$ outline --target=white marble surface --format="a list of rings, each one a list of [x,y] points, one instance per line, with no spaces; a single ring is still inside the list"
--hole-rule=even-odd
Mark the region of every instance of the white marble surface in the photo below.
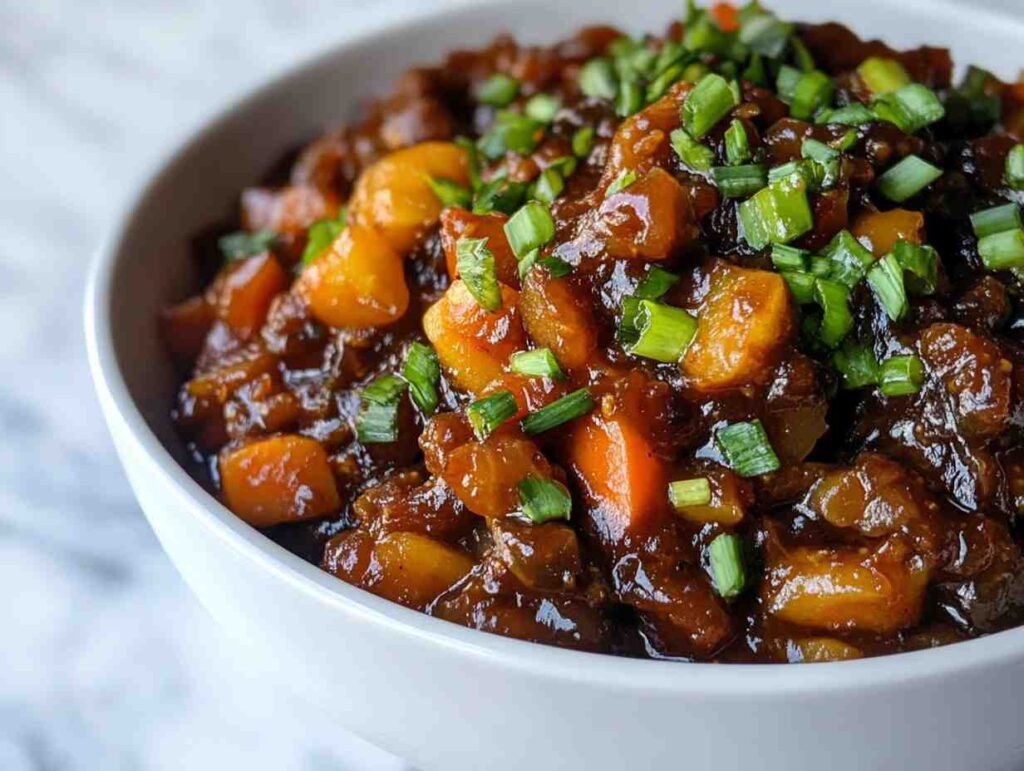
[[[427,0],[208,0],[0,0],[0,678],[0,769],[401,769],[404,764],[347,735],[323,715],[248,673],[166,560],[134,501],[100,418],[87,374],[80,318],[80,302],[87,260],[129,185],[165,144],[233,93],[288,63],[365,28],[433,4]]]

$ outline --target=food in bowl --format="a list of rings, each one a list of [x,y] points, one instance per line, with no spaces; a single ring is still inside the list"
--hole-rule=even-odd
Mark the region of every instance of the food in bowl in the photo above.
[[[593,27],[551,47],[524,47],[503,36],[482,50],[454,53],[439,67],[411,70],[362,122],[320,136],[292,159],[288,171],[242,193],[239,230],[219,236],[215,260],[198,240],[211,280],[202,293],[164,311],[163,328],[170,352],[190,371],[173,411],[201,475],[235,515],[346,582],[453,623],[541,643],[626,655],[734,662],[841,660],[938,645],[997,631],[1024,622],[1024,448],[1024,316],[1020,308],[1024,236],[1017,204],[1024,183],[1024,89],[974,67],[954,86],[948,52],[932,47],[899,52],[833,24],[789,24],[762,7],[718,4],[641,40]]]

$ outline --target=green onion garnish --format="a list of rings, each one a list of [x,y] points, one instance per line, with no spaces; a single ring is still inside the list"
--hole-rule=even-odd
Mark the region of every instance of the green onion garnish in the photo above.
[[[793,59],[798,68],[805,72],[809,72],[817,68],[812,54],[802,40],[798,36],[793,36],[790,40]]]
[[[897,321],[905,316],[909,308],[908,300],[903,281],[902,268],[894,255],[889,254],[876,262],[867,273],[867,280],[877,298],[891,320]]]
[[[1008,203],[978,211],[970,215],[970,219],[975,235],[979,239],[998,233],[1023,227],[1020,210],[1016,203]]]
[[[593,127],[589,126],[583,126],[575,131],[572,137],[571,144],[573,153],[576,157],[583,158],[589,156],[594,143],[595,131]]]
[[[752,156],[748,135],[741,120],[733,119],[725,133],[724,137],[726,157],[730,165],[740,165],[750,160]]]
[[[363,444],[386,443],[396,441],[398,437],[398,420],[401,396],[407,386],[406,382],[394,375],[384,375],[374,380],[363,389],[360,395],[361,407],[356,419],[356,430],[358,441]]]
[[[821,255],[827,259],[827,270],[823,275],[831,279],[841,282],[851,289],[863,280],[867,271],[874,263],[874,256],[847,230],[843,230],[836,235],[822,251]]]
[[[703,77],[686,96],[681,110],[683,126],[692,138],[699,140],[723,118],[727,115],[738,102],[728,82],[720,75],[712,73]]]
[[[638,284],[633,294],[636,298],[652,300],[660,298],[666,293],[678,282],[680,277],[676,274],[653,265],[647,274]]]
[[[722,166],[712,168],[712,175],[719,190],[725,198],[739,198],[749,196],[765,187],[767,183],[767,172],[762,164],[748,164],[739,166]]]
[[[220,237],[217,242],[220,250],[227,260],[239,260],[262,253],[271,247],[277,237],[275,232],[267,230],[252,232],[239,231]]]
[[[773,244],[771,252],[772,261],[775,268],[781,271],[806,271],[808,266],[808,252],[805,250],[781,244]]]
[[[931,89],[919,83],[912,83],[887,94],[879,96],[872,104],[872,111],[880,119],[894,124],[906,133],[912,134],[943,118],[945,111],[939,99]]]
[[[920,245],[900,240],[894,244],[892,252],[900,266],[909,274],[905,279],[908,288],[916,294],[925,295],[930,295],[936,290],[938,281],[938,270],[939,258],[935,249],[928,245]]]
[[[806,194],[806,182],[795,174],[772,183],[739,205],[739,217],[747,243],[755,249],[762,249],[770,243],[785,244],[813,229],[813,218]]]
[[[989,235],[979,240],[978,245],[978,252],[985,266],[992,270],[1004,270],[1024,267],[1024,230],[1015,229]]]
[[[644,106],[645,91],[635,79],[625,79],[620,82],[615,101],[615,111],[618,116],[625,118],[640,110]]]
[[[482,184],[476,192],[473,207],[473,213],[482,214],[496,211],[511,215],[519,207],[527,193],[528,186],[525,182],[512,181],[502,177]]]
[[[814,290],[817,278],[809,273],[787,270],[780,272],[787,285],[795,301],[800,305],[809,304],[814,302]]]
[[[911,83],[912,79],[900,62],[892,59],[877,57],[869,57],[858,66],[857,73],[862,81],[875,96],[895,91]]]
[[[503,73],[495,73],[480,85],[476,93],[477,101],[498,108],[506,107],[515,99],[519,92],[520,84],[518,80]]]
[[[1004,177],[1007,185],[1013,189],[1018,190],[1024,189],[1024,144],[1017,144],[1008,152],[1005,163],[1005,172]]]
[[[457,264],[460,277],[470,293],[481,307],[492,312],[499,310],[502,305],[501,292],[497,276],[495,257],[488,247],[486,238],[459,238],[456,244]]]
[[[307,242],[301,258],[302,265],[309,264],[322,254],[334,241],[346,227],[347,215],[345,207],[341,207],[336,218],[325,218],[316,220],[309,228],[307,232]]]
[[[537,435],[589,413],[597,405],[587,388],[582,388],[564,396],[528,415],[522,421],[522,428],[528,435]]]
[[[715,159],[714,150],[692,138],[683,128],[674,129],[670,134],[670,141],[672,149],[684,164],[691,169],[697,171],[709,171]]]
[[[788,65],[782,65],[778,71],[776,79],[776,90],[780,98],[786,102],[791,102],[795,93],[795,89],[803,74],[799,69]]]
[[[815,300],[824,312],[818,334],[818,339],[827,347],[834,348],[843,340],[853,327],[853,318],[849,308],[849,289],[842,283],[827,279],[817,278],[815,285],[814,294]]]
[[[522,114],[509,110],[502,110],[497,113],[493,124],[479,139],[477,145],[481,153],[490,160],[498,160],[508,152],[526,155],[533,151],[543,134],[544,125]]]
[[[568,275],[572,272],[572,266],[567,262],[556,255],[548,255],[535,261],[537,266],[545,270],[554,277],[559,278]]]
[[[668,497],[673,507],[678,510],[691,506],[707,505],[712,500],[712,493],[709,479],[704,477],[675,481],[668,485]]]
[[[810,72],[803,73],[793,88],[793,93],[790,108],[790,112],[793,117],[802,120],[810,119],[819,109],[828,107],[831,102],[834,91],[833,81],[823,72],[815,70]]]
[[[436,178],[427,174],[426,179],[434,194],[444,207],[452,207],[469,208],[472,202],[472,192],[470,188],[461,185],[450,179],[440,177]]]
[[[793,31],[793,25],[779,20],[775,15],[767,12],[759,12],[747,16],[740,26],[738,37],[740,41],[750,47],[752,51],[773,59],[780,57],[785,50]]]
[[[547,206],[537,201],[530,201],[518,210],[504,225],[504,230],[510,246],[517,257],[521,258],[531,251],[545,245],[555,236],[555,225]]]
[[[511,371],[529,377],[541,377],[562,380],[565,376],[555,356],[549,348],[539,348],[534,350],[516,352],[512,356],[509,364]]]
[[[523,514],[536,524],[540,524],[555,519],[570,519],[572,504],[571,496],[564,486],[554,480],[530,476],[520,482],[517,487]]]
[[[742,477],[750,477],[770,473],[779,469],[781,464],[768,438],[760,421],[756,419],[752,421],[731,423],[719,429],[715,435],[716,442],[730,468]]]
[[[815,124],[834,124],[858,126],[874,122],[878,119],[871,110],[859,102],[855,102],[843,107],[823,110],[815,115]]]
[[[518,412],[518,406],[513,394],[507,390],[502,390],[493,394],[475,401],[468,406],[466,414],[477,438],[482,441],[492,434],[499,426],[512,417]]]
[[[523,110],[525,115],[534,120],[543,123],[551,123],[560,108],[560,100],[554,95],[544,93],[540,93],[531,97],[526,103]]]
[[[618,88],[618,81],[612,61],[603,57],[597,57],[586,62],[580,70],[578,83],[581,91],[587,97],[611,101],[615,99]]]
[[[719,595],[725,599],[733,599],[743,591],[746,581],[742,551],[742,543],[736,535],[728,533],[721,533],[711,543],[708,550],[709,560],[714,586]]]
[[[640,300],[635,319],[635,325],[638,332],[638,339],[629,349],[630,353],[665,363],[678,362],[696,334],[697,320],[682,309],[648,300]]]
[[[842,376],[842,386],[846,389],[857,389],[877,384],[879,375],[879,365],[870,347],[855,343],[846,342],[842,348],[833,354],[833,364]]]
[[[637,177],[636,173],[628,169],[622,169],[619,173],[607,187],[605,193],[605,199],[627,188],[636,181]]]
[[[434,349],[430,346],[418,341],[412,343],[407,351],[402,374],[408,384],[412,400],[419,408],[425,416],[431,416],[436,410],[439,403],[438,385],[441,373],[438,357]]]
[[[915,195],[940,177],[943,173],[941,169],[927,162],[915,155],[909,155],[883,173],[878,180],[878,187],[881,194],[893,202],[901,203]]]
[[[920,391],[925,375],[922,361],[917,355],[905,355],[892,357],[882,362],[879,369],[878,382],[879,388],[885,396],[902,396],[914,394]]]
[[[535,181],[531,189],[531,196],[542,203],[550,205],[560,195],[563,190],[565,185],[563,176],[558,169],[551,167],[544,169]]]

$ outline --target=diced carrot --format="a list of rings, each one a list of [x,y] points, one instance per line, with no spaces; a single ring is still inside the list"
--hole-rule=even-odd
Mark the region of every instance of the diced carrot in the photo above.
[[[441,363],[457,387],[478,394],[490,383],[502,375],[503,369],[511,354],[526,347],[526,339],[518,307],[519,292],[502,284],[502,307],[493,313],[480,306],[461,280],[456,280],[437,303],[430,307],[423,316],[423,325],[426,335],[437,351]]]
[[[919,244],[924,242],[924,215],[920,212],[901,209],[893,209],[885,212],[873,211],[865,211],[855,218],[850,228],[851,233],[879,258],[890,252],[897,241],[901,240]]]
[[[164,309],[161,315],[161,331],[164,339],[176,359],[186,363],[192,363],[199,355],[215,318],[214,309],[204,296],[193,296],[182,302]]]
[[[698,317],[697,333],[682,362],[683,371],[693,387],[703,391],[712,391],[763,382],[770,374],[770,368],[786,343],[793,327],[793,313],[785,281],[775,272],[740,268],[720,262],[714,270],[711,281],[711,291]]]
[[[286,522],[303,520],[324,516],[340,507],[340,498],[326,452],[318,441],[297,435],[283,435],[261,440],[222,453],[219,462],[222,491],[226,505],[239,517],[255,527],[268,527]]]
[[[275,257],[267,251],[230,265],[216,283],[216,315],[229,326],[236,336],[244,340],[249,338],[259,330],[265,320],[273,297],[287,289],[289,282],[288,276]]]
[[[556,277],[542,269],[534,269],[526,276],[520,300],[524,326],[538,346],[550,348],[561,365],[570,370],[584,367],[598,344],[598,330],[587,300],[579,295],[567,277]]]
[[[448,208],[441,213],[441,238],[449,277],[453,280],[458,279],[457,255],[457,243],[460,238],[486,238],[488,249],[494,254],[499,281],[514,288],[519,288],[518,261],[509,244],[503,226],[508,220],[507,216],[499,213],[483,214],[476,214],[460,208]]]
[[[403,261],[398,253],[374,230],[354,225],[344,229],[328,249],[305,269],[295,284],[295,291],[308,302],[312,315],[325,324],[336,327],[366,328],[391,324],[403,316],[409,305],[409,292],[405,281]]]
[[[726,2],[720,2],[712,6],[710,11],[718,27],[725,32],[734,32],[738,30],[740,25],[739,18],[739,13],[736,7],[732,3]]]

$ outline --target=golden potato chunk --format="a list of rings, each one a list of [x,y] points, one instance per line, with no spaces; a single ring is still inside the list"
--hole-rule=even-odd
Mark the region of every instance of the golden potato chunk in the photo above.
[[[561,365],[570,370],[585,366],[592,352],[596,349],[598,332],[588,302],[577,293],[569,282],[568,277],[556,277],[544,270],[532,270],[525,278],[520,300],[524,326],[538,346],[550,348]]]

